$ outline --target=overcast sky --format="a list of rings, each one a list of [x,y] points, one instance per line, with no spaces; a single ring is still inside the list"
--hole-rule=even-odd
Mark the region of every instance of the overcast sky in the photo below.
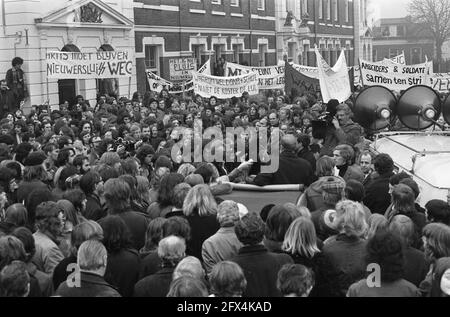
[[[408,14],[407,9],[407,5],[409,2],[409,0],[376,0],[373,2],[377,3],[380,9],[380,14],[381,18],[391,18],[404,17]]]

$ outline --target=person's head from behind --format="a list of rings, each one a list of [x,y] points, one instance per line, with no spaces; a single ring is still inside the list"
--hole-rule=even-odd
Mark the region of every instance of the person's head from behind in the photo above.
[[[126,210],[130,205],[131,190],[127,182],[121,179],[115,178],[113,179],[109,179],[104,185],[104,195],[106,202],[109,211],[113,213],[120,213]]]
[[[365,213],[361,204],[349,200],[345,200],[340,202],[336,206],[336,217],[334,220],[333,225],[337,231],[344,234],[349,237],[362,238],[366,234],[368,227],[365,217]]]
[[[99,173],[92,171],[87,172],[89,173],[84,174],[81,178],[79,183],[80,189],[84,192],[86,196],[90,196],[94,194],[98,195],[99,196],[103,194],[103,190],[104,184],[102,179]]]
[[[209,293],[205,283],[201,280],[188,276],[182,276],[172,281],[170,287],[167,297],[208,297]]]
[[[396,213],[400,213],[407,214],[413,213],[416,211],[415,206],[415,198],[413,190],[408,186],[404,184],[395,185],[391,194],[393,207],[392,207]]]
[[[178,236],[186,241],[190,241],[191,231],[190,224],[186,218],[182,217],[174,216],[176,217],[171,217],[164,222],[162,226],[162,237],[174,236]]]
[[[333,209],[338,202],[342,200],[345,195],[345,189],[346,183],[342,178],[332,177],[327,177],[329,178],[324,178],[321,184],[322,195],[323,201],[327,206]]]
[[[450,208],[449,204],[445,201],[441,200],[430,200],[430,201],[426,203],[425,208],[428,221],[433,222],[442,223],[447,225],[450,226]]]
[[[272,208],[266,221],[266,228],[265,237],[270,240],[278,242],[283,242],[286,232],[291,224],[296,218],[300,217],[300,214],[298,210],[294,208],[287,208],[282,205],[278,205]]]
[[[408,217],[404,215],[397,215],[392,218],[389,224],[389,231],[393,233],[398,235],[402,240],[405,246],[406,247],[410,247],[415,244],[418,237],[414,222]]]
[[[213,180],[213,169],[207,164],[202,164],[195,170],[193,174],[197,174],[202,176],[204,183],[204,184],[208,184],[212,182]]]
[[[10,235],[8,236],[4,236],[0,237],[0,270],[4,268],[7,265],[16,260],[26,262],[27,256],[26,258],[26,253],[22,242],[14,236]]]
[[[333,176],[334,174],[335,162],[332,157],[326,156],[322,156],[324,157],[319,158],[316,163],[316,174],[319,178],[329,176]]]
[[[268,216],[273,207],[275,207],[275,204],[269,204],[265,206],[261,209],[260,216],[264,222],[265,223],[266,223]]]
[[[229,200],[225,201],[224,201],[218,206],[217,217],[218,221],[221,227],[234,227],[235,223],[239,220],[239,207],[237,203],[233,201]]]
[[[183,207],[183,212],[185,216],[189,216],[194,215],[195,212],[200,216],[216,215],[217,211],[217,205],[215,200],[208,185],[203,184],[194,186],[188,193],[184,202]]]
[[[251,246],[260,244],[263,240],[265,231],[265,225],[264,223],[258,214],[253,212],[249,212],[236,223],[235,228],[235,232],[238,239],[243,245],[247,245]]]
[[[72,255],[76,255],[79,248],[82,243],[88,240],[93,240],[102,241],[104,236],[102,227],[96,222],[92,220],[88,220],[77,225],[73,229],[71,235],[71,241]]]
[[[394,163],[391,157],[387,154],[382,153],[377,156],[376,156],[373,163],[374,163],[374,168],[376,172],[380,175],[388,175],[393,173],[394,167]]]
[[[176,236],[169,236],[164,238],[159,242],[158,247],[158,255],[162,262],[162,266],[168,268],[175,268],[180,261],[186,256],[185,251],[186,253],[186,244],[184,239]]]
[[[450,257],[450,227],[443,224],[437,223],[433,223],[426,225],[423,229],[422,234],[422,238],[424,246],[425,255],[429,261],[433,262],[441,258],[446,257]]]
[[[300,256],[312,259],[320,251],[317,245],[317,240],[316,231],[313,222],[309,219],[305,217],[299,217],[293,221],[286,232],[282,247],[283,251],[293,255],[300,255]]]
[[[102,241],[109,253],[115,253],[130,247],[132,243],[131,240],[131,235],[129,230],[124,220],[120,216],[114,215],[110,215],[103,219],[101,223],[101,226],[103,230],[104,237]]]
[[[205,271],[202,266],[202,264],[198,258],[192,256],[188,256],[184,258],[183,258],[177,265],[173,273],[173,278],[174,280],[182,276],[190,276],[197,279],[204,280],[205,280],[206,276],[205,275]]]
[[[158,201],[161,206],[168,206],[173,204],[173,201],[174,187],[184,181],[184,177],[180,174],[175,173],[171,173],[169,174],[164,176],[161,180],[161,181],[158,193]]]
[[[173,188],[173,192],[172,201],[174,207],[179,210],[182,210],[185,198],[192,187],[189,184],[185,183],[181,183],[177,185]]]
[[[21,261],[12,261],[9,265],[5,266],[0,272],[0,297],[27,297],[30,291],[30,277],[25,263]]]
[[[94,240],[88,240],[83,242],[78,249],[77,256],[77,263],[81,271],[93,273],[104,276],[106,270],[107,260],[107,251],[104,245],[100,241]]]
[[[278,273],[277,282],[277,287],[278,289],[284,297],[308,297],[314,286],[315,282],[314,278],[314,274],[306,267],[302,265],[298,264],[287,264],[282,267]]]
[[[381,282],[389,283],[394,282],[402,278],[404,274],[404,253],[401,238],[390,231],[380,231],[368,241],[366,249],[367,253],[366,260],[367,265],[372,264],[377,264],[380,268]]]
[[[371,239],[374,235],[381,231],[387,231],[389,226],[389,222],[388,221],[383,215],[378,214],[374,214],[369,217],[368,222],[367,239]]]
[[[344,191],[345,198],[352,201],[362,203],[365,196],[365,192],[364,185],[360,182],[356,180],[351,179],[346,182],[346,183]]]
[[[26,257],[23,261],[27,263],[31,261],[35,253],[36,249],[35,245],[35,241],[32,233],[28,228],[24,227],[18,227],[10,234],[20,240],[22,242]]]
[[[218,263],[213,267],[209,277],[211,288],[211,292],[217,297],[241,297],[246,289],[247,285],[247,281],[245,277],[244,273],[242,269],[237,263],[229,261],[224,261]]]
[[[163,228],[164,223],[167,221],[165,218],[159,217],[152,220],[151,220],[147,228],[145,236],[145,251],[149,251],[153,250],[157,248],[159,243],[162,238]]]
[[[5,222],[7,222],[15,225],[15,227],[19,227],[24,226],[28,223],[28,218],[27,211],[24,205],[22,204],[13,204],[6,209],[5,216]]]

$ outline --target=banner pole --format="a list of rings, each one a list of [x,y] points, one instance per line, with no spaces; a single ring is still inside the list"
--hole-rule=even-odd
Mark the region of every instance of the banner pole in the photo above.
[[[129,78],[129,90],[128,88],[129,92],[128,90],[129,97],[129,100],[131,100],[131,75]]]

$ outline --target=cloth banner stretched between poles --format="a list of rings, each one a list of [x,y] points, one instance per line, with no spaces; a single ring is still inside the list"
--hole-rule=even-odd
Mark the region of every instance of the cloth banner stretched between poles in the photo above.
[[[193,78],[194,92],[205,98],[209,98],[213,96],[220,99],[226,99],[234,97],[241,97],[244,92],[246,92],[250,95],[257,95],[259,92],[257,73],[250,73],[235,77],[221,77],[206,75],[197,72],[193,74]]]
[[[165,89],[169,91],[169,93],[176,94],[182,93],[184,92],[193,90],[193,82],[191,81],[184,83],[179,83],[181,84],[171,82],[166,80],[155,74],[149,70],[146,70],[146,74],[149,86],[151,91],[154,91],[158,93]]]

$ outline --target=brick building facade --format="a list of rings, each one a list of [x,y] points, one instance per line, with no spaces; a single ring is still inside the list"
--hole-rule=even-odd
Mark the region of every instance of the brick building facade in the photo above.
[[[315,45],[317,45],[323,56],[329,64],[334,65],[339,55],[342,48],[344,48],[349,65],[354,65],[355,59],[355,38],[359,38],[359,23],[355,22],[358,17],[355,13],[355,2],[360,0],[281,0],[277,2],[276,12],[277,14],[277,29],[278,59],[283,59],[286,55],[289,61],[296,63],[311,66],[316,66],[316,58],[314,52]]]
[[[427,57],[430,61],[434,55],[434,43],[430,34],[419,24],[413,23],[409,17],[401,18],[381,19],[374,31],[374,36],[373,53],[374,61],[380,61],[386,58],[391,58],[401,54],[403,51],[405,54],[405,59],[407,64],[417,64],[425,62]]]
[[[139,91],[145,91],[147,83],[145,70],[149,69],[164,78],[169,79],[169,60],[174,58],[187,57],[195,57],[199,68],[210,56],[213,61],[222,56],[229,61],[257,66],[274,65],[276,61],[275,10],[275,0],[134,0],[134,7],[136,59],[137,57],[137,82]]]

